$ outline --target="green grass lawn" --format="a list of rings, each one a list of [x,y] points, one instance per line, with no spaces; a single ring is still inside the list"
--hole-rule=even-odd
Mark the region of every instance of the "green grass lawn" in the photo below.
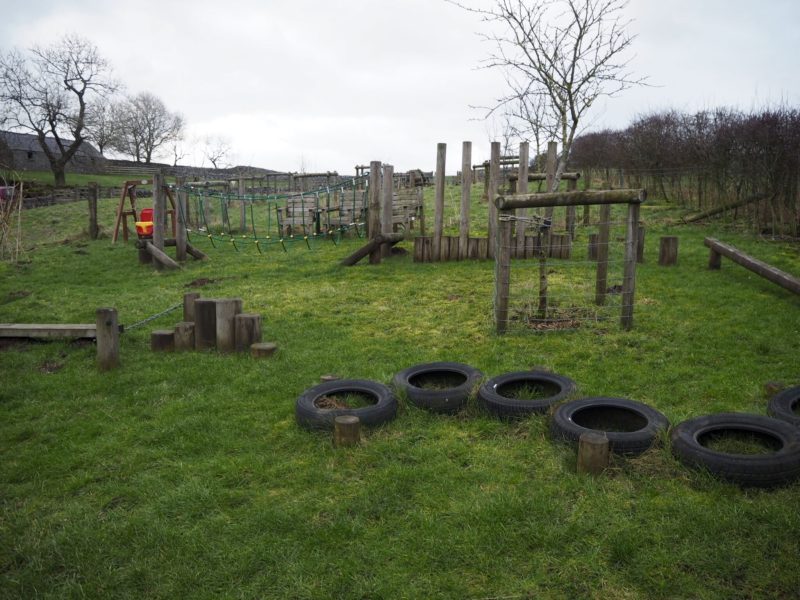
[[[246,311],[262,314],[265,340],[277,342],[280,351],[268,360],[209,352],[154,355],[149,349],[149,332],[180,320],[177,312],[122,335],[120,369],[98,373],[93,345],[74,343],[31,344],[0,350],[0,597],[17,598],[796,598],[800,592],[800,483],[773,490],[743,490],[685,468],[672,458],[666,441],[637,459],[616,459],[607,475],[595,478],[575,474],[575,449],[550,441],[546,416],[501,423],[481,413],[474,403],[455,417],[430,414],[403,402],[397,420],[366,434],[361,447],[334,450],[329,435],[301,430],[294,421],[294,400],[324,374],[389,382],[395,373],[420,361],[462,361],[482,370],[488,377],[541,365],[577,381],[582,395],[633,397],[663,411],[673,423],[721,410],[765,414],[764,382],[800,383],[800,298],[723,259],[722,271],[708,272],[703,236],[712,234],[790,272],[800,274],[798,246],[760,241],[721,224],[709,229],[672,225],[676,212],[655,202],[641,211],[647,225],[646,262],[639,266],[634,330],[623,333],[615,320],[570,331],[494,335],[492,322],[493,262],[414,264],[409,256],[397,256],[377,266],[340,267],[337,262],[363,242],[355,239],[270,250],[214,248],[202,238],[192,240],[211,257],[171,273],[138,265],[133,246],[85,239],[85,207],[80,203],[24,212],[24,251],[18,264],[0,263],[0,322],[93,322],[96,307],[115,306],[128,326],[179,302],[188,290],[210,297],[242,297]],[[656,263],[659,235],[680,236],[679,266],[665,269]],[[113,224],[115,200],[101,202],[101,224],[107,237]],[[186,286],[202,277],[211,281],[201,289]],[[475,189],[474,215],[485,210]],[[511,278],[530,267],[518,260]],[[459,189],[447,190],[457,204]]]

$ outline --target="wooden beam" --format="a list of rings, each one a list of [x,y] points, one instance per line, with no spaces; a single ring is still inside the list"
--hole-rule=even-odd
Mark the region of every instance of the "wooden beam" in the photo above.
[[[459,228],[459,239],[458,260],[465,260],[468,256],[470,207],[471,203],[471,186],[472,172],[470,168],[472,149],[472,143],[469,141],[464,141],[462,145],[462,159],[461,192],[460,219]]]
[[[439,262],[441,241],[443,230],[444,199],[445,191],[446,143],[439,143],[437,146],[437,158],[435,184],[434,219],[434,229],[432,239],[432,253],[431,260],[435,262]]]
[[[16,324],[4,323],[0,325],[0,338],[63,339],[96,339],[96,324]]]
[[[396,244],[404,239],[403,233],[393,233],[388,235],[384,235],[380,234],[350,255],[342,260],[340,264],[344,266],[353,266],[368,255],[370,255],[377,250],[379,250],[381,245],[386,244],[392,245]]]
[[[159,249],[152,243],[148,241],[146,244],[147,251],[154,259],[158,263],[168,268],[179,269],[181,266],[165,253]]]
[[[495,201],[497,208],[503,210],[511,210],[521,208],[590,205],[594,204],[603,205],[633,203],[643,203],[646,199],[646,191],[642,189],[586,191],[562,192],[518,195],[499,195]]]
[[[776,268],[760,260],[750,256],[730,245],[719,241],[713,238],[704,238],[704,245],[710,248],[712,253],[716,253],[725,257],[766,279],[796,294],[800,295],[800,278],[794,276]]]

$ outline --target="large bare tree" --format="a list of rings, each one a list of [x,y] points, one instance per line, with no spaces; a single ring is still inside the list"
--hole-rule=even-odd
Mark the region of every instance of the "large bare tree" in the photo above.
[[[149,92],[142,92],[125,100],[119,105],[113,145],[114,150],[132,157],[138,162],[150,163],[154,155],[170,143],[183,138],[184,122],[182,115],[169,111],[162,100]]]
[[[0,53],[0,107],[3,124],[12,129],[31,132],[36,136],[44,154],[48,159],[57,185],[65,185],[65,168],[83,143],[87,117],[91,105],[113,93],[118,85],[111,79],[110,66],[91,42],[76,35],[68,35],[48,47],[33,46],[26,55],[16,50]]]
[[[588,112],[600,96],[613,96],[632,86],[643,82],[642,78],[634,78],[628,68],[630,57],[628,51],[634,37],[627,32],[630,21],[623,15],[628,0],[493,0],[491,8],[475,8],[459,2],[453,3],[480,16],[490,31],[479,34],[495,46],[483,66],[502,70],[508,86],[507,92],[498,98],[494,109],[511,105],[510,112],[527,123],[532,131],[552,131],[561,147],[553,191],[557,189],[568,159],[572,143]]]

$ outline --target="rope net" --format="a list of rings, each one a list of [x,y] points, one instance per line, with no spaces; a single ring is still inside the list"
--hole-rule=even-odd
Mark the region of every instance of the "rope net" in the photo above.
[[[188,184],[179,189],[187,194],[187,214],[180,214],[181,221],[186,223],[188,237],[192,244],[205,241],[215,248],[230,247],[237,251],[253,250],[263,254],[273,247],[286,252],[294,243],[310,249],[318,241],[329,240],[336,244],[348,232],[362,238],[365,232],[368,202],[368,177],[358,177],[333,185],[306,192],[275,194],[250,194],[240,195],[227,190],[219,190]]]

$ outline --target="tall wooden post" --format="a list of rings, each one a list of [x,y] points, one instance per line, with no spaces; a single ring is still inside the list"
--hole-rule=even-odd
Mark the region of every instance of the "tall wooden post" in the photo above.
[[[382,203],[381,220],[381,233],[388,235],[392,233],[393,226],[392,221],[392,214],[393,206],[392,206],[394,186],[393,185],[394,173],[392,165],[383,165]],[[381,244],[381,255],[385,258],[391,255],[391,244]]]
[[[518,171],[517,188],[516,193],[525,195],[528,191],[528,174],[529,152],[529,142],[521,142],[519,146],[519,154]],[[516,222],[515,234],[516,236],[516,256],[521,259],[525,254],[525,235],[526,223],[525,218],[528,213],[527,209],[523,208],[516,211],[516,215],[522,218]]]
[[[484,192],[482,198],[483,200],[487,201],[491,204],[493,201],[490,197],[489,190],[490,168],[490,161],[483,162],[484,174]]]
[[[240,230],[243,234],[247,229],[247,204],[245,198],[245,180],[243,176],[238,179],[238,193],[240,205]]]
[[[597,244],[596,296],[595,303],[599,306],[605,305],[607,290],[608,258],[609,254],[610,227],[611,211],[611,205],[601,205],[599,213],[599,232]]]
[[[176,259],[180,262],[186,261],[187,257],[187,223],[186,219],[188,206],[187,197],[187,192],[183,188],[185,178],[181,177],[177,179],[176,207],[177,211],[176,228]]]
[[[119,366],[119,331],[117,310],[114,308],[100,308],[96,310],[96,332],[97,354],[97,362],[98,368],[102,371],[110,370]]]
[[[371,240],[381,234],[381,161],[371,161],[370,166],[368,218],[368,229],[369,239]],[[370,254],[369,260],[370,264],[380,264],[381,260],[381,249],[379,244]]]
[[[512,219],[514,211],[501,210],[498,215],[497,234],[497,239],[495,251],[495,295],[494,302],[496,333],[501,334],[506,332],[508,324],[508,312],[510,289],[510,269],[512,234]]]
[[[488,197],[488,258],[495,258],[497,230],[497,208],[495,204],[495,199],[498,192],[498,186],[500,171],[500,142],[491,142],[491,152],[486,184]]]
[[[640,207],[640,203],[629,203],[628,208],[625,247],[622,299],[622,307],[621,324],[624,330],[630,330],[633,326],[633,320],[635,285],[636,266],[637,260],[638,230]]]
[[[571,242],[575,239],[576,225],[576,206],[569,206],[566,210],[566,228]],[[577,180],[573,179],[569,179],[567,182],[567,192],[575,192],[577,188]]]
[[[98,184],[94,182],[90,182],[88,192],[89,229],[88,233],[91,240],[97,240],[99,233],[97,214],[97,207],[99,192]]]
[[[472,145],[470,141],[464,141],[462,147],[462,169],[461,192],[461,203],[458,260],[465,260],[468,256],[469,230],[472,173],[471,166],[471,151]]]
[[[439,143],[437,146],[437,159],[435,181],[434,227],[432,239],[431,259],[434,263],[440,260],[443,225],[445,183],[446,149],[446,143]]]
[[[165,196],[163,188],[164,182],[163,175],[160,171],[153,174],[153,245],[158,249],[163,251],[165,246],[165,233],[166,215]]]

